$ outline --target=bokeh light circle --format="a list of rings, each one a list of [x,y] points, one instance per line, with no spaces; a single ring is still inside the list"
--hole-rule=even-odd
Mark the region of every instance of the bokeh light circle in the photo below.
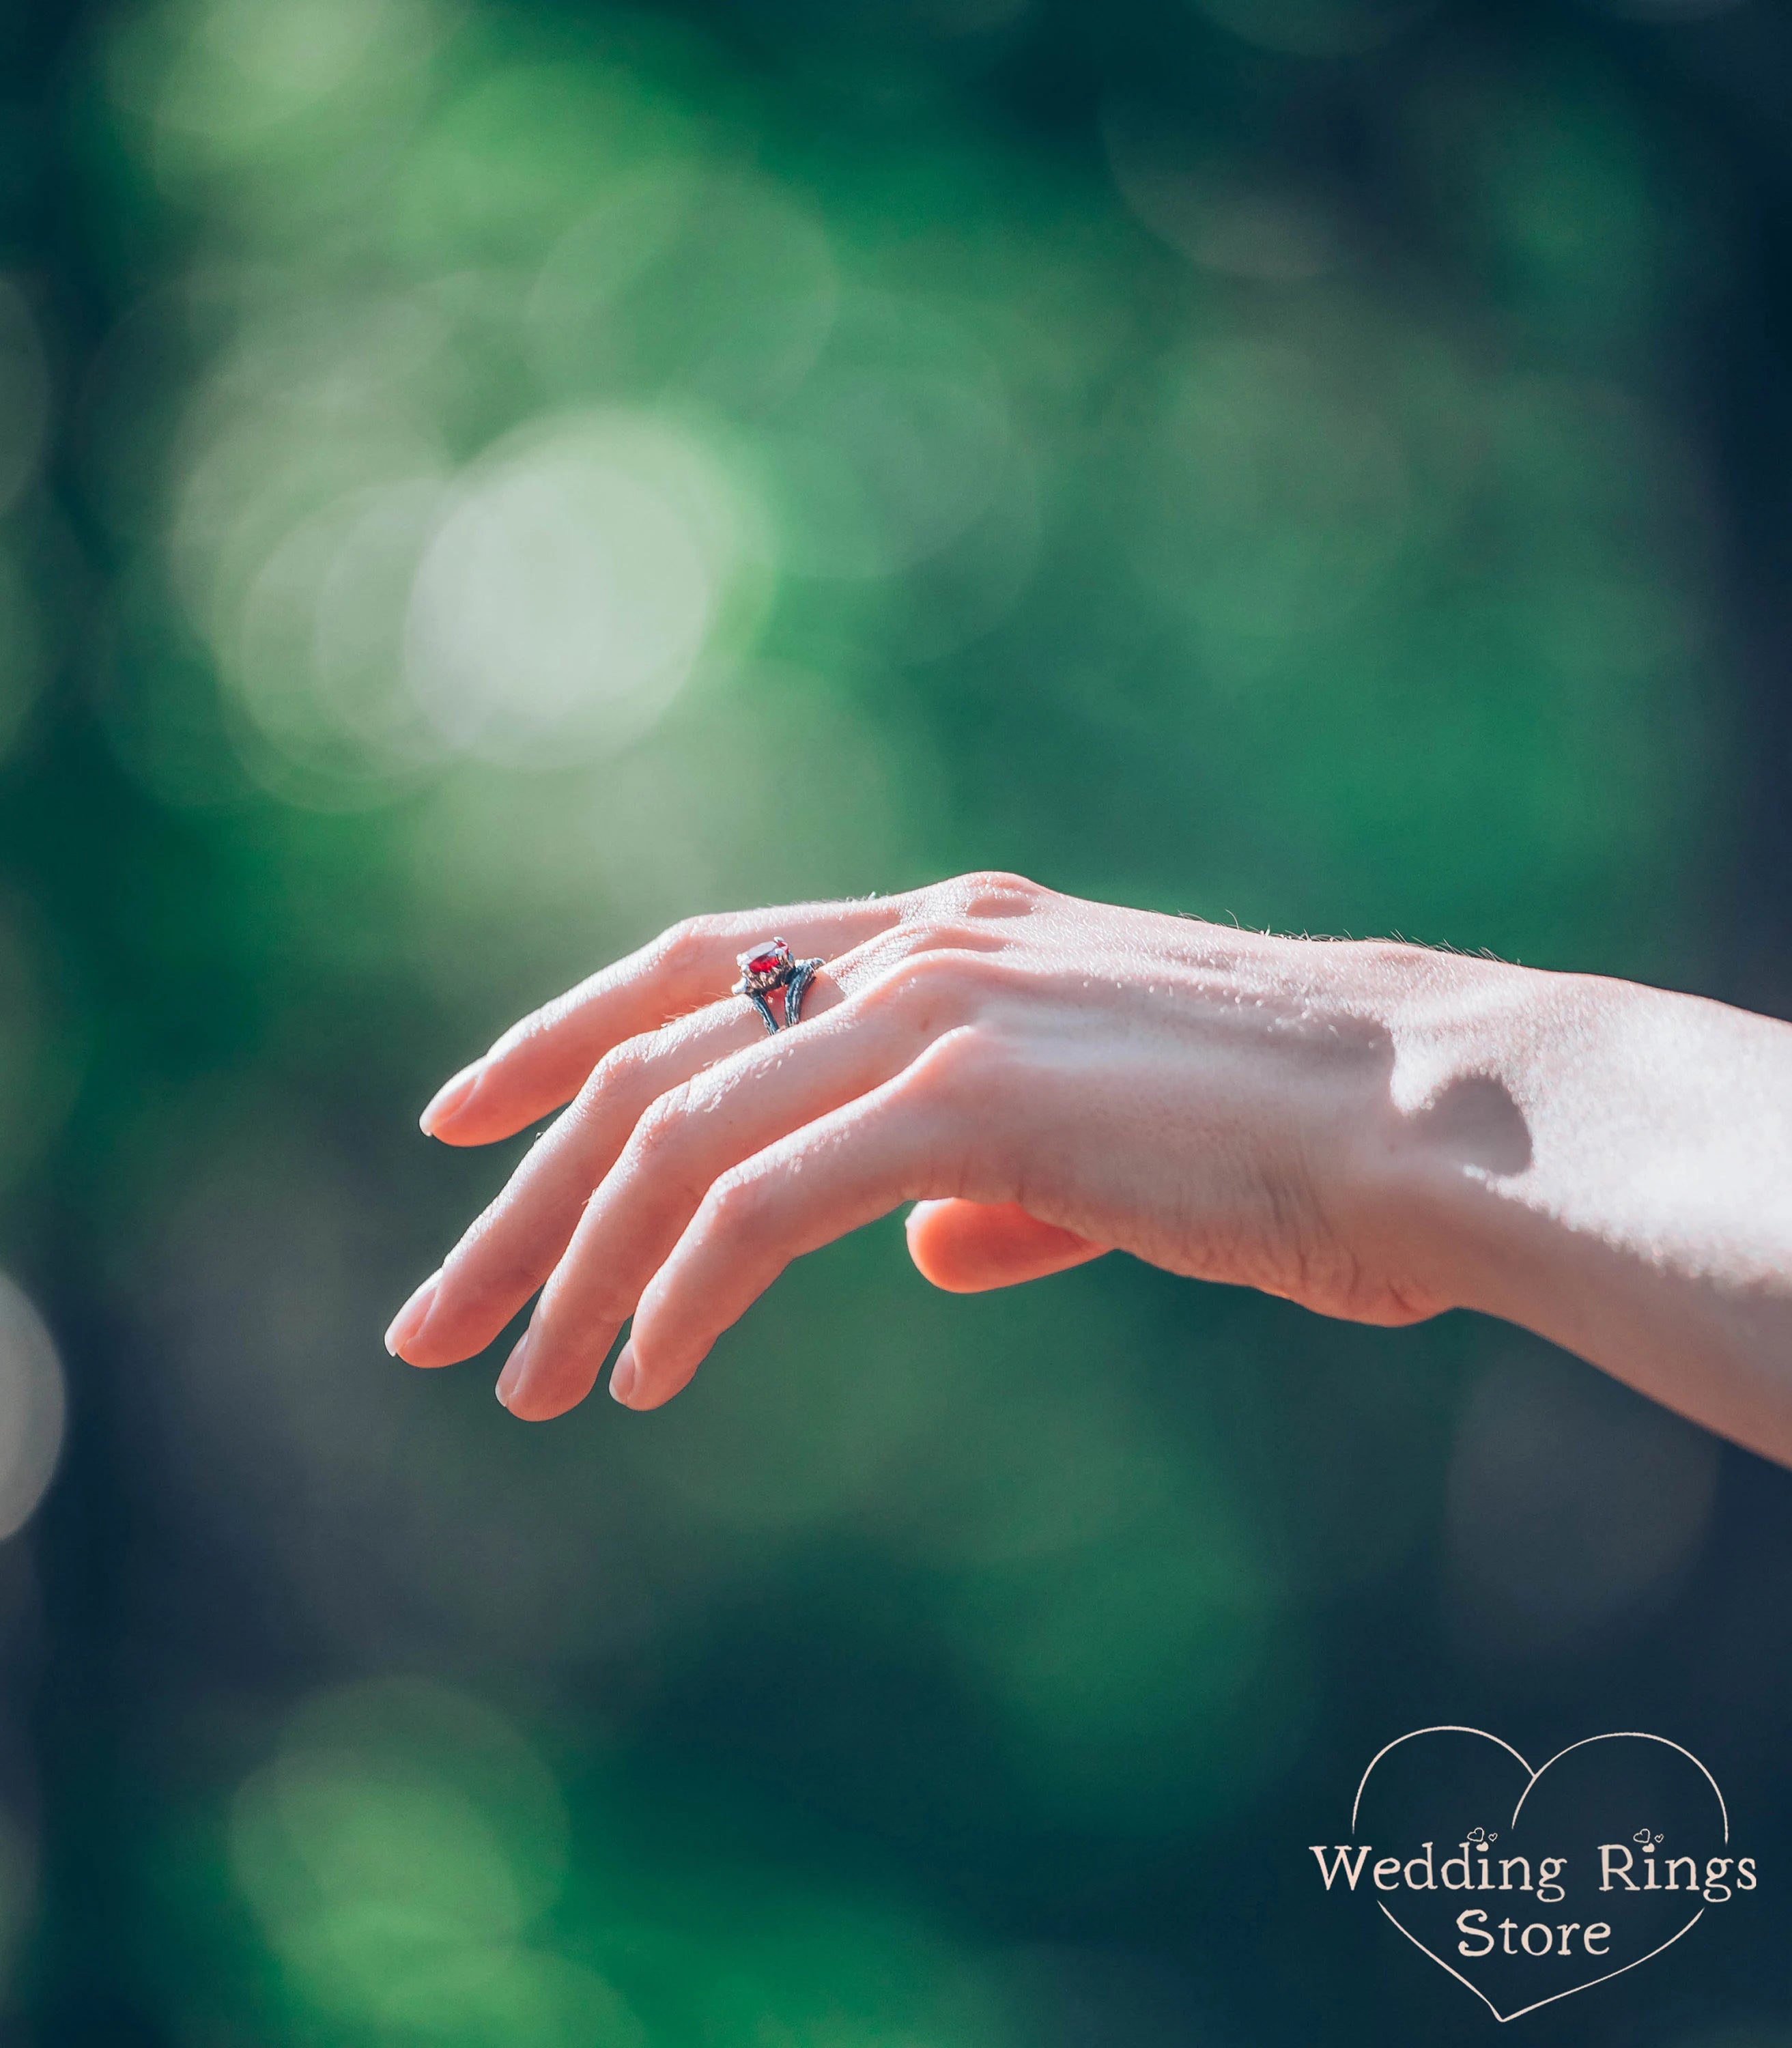
[[[448,496],[444,479],[419,479],[347,494],[301,522],[277,545],[259,570],[244,599],[231,670],[242,704],[263,736],[289,762],[321,773],[356,779],[398,771],[440,755],[442,747],[402,685],[405,616],[418,563]]]
[[[423,2041],[513,2042],[559,2048],[638,2039],[625,2007],[594,1975],[574,1976],[585,1994],[586,2026],[569,2027],[568,2000],[542,1996],[558,1962],[530,1949],[530,1928],[560,1893],[568,1856],[567,1815],[554,1778],[502,1715],[452,1688],[417,1681],[377,1680],[326,1691],[304,1702],[288,1722],[276,1756],[239,1787],[231,1817],[231,1856],[236,1877],[271,1945],[314,2005],[351,2021],[413,2027]]]
[[[553,766],[611,751],[648,727],[678,693],[723,621],[747,552],[739,505],[719,467],[693,440],[650,417],[617,412],[576,416],[532,428],[493,452],[466,474],[424,553],[413,588],[404,630],[406,683],[426,722],[454,750],[514,766]]]
[[[1339,236],[1309,182],[1273,165],[1255,163],[1238,150],[1216,150],[1193,118],[1136,102],[1116,100],[1104,109],[1102,130],[1115,185],[1136,217],[1154,235],[1207,270],[1274,284],[1293,284],[1317,276],[1338,265],[1342,254]]]
[[[1152,585],[1209,632],[1223,638],[1274,639],[1337,625],[1359,606],[1392,568],[1406,541],[1410,487],[1403,453],[1384,420],[1317,353],[1288,341],[1239,339],[1193,351],[1170,369],[1156,427],[1145,452],[1138,491],[1150,514],[1137,524],[1137,560]]]
[[[62,1369],[56,1346],[41,1317],[25,1294],[7,1277],[0,1274],[0,1541],[17,1533],[33,1514],[54,1475],[63,1440],[66,1402]]]
[[[641,173],[619,184],[597,209],[560,241],[543,267],[527,306],[533,356],[547,386],[570,399],[676,390],[688,400],[750,414],[793,393],[819,356],[833,321],[839,292],[832,252],[821,224],[765,180],[677,165]]]
[[[754,438],[785,564],[795,574],[846,581],[881,580],[932,557],[957,538],[991,506],[1008,473],[1014,442],[1009,402],[1000,375],[972,340],[929,307],[895,297],[863,295],[843,308],[824,354],[798,390],[756,426]]]

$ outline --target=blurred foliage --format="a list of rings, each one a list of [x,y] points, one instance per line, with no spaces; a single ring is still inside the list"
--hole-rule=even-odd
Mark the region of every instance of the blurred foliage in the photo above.
[[[1320,1927],[1292,1861],[1390,1733],[1453,1712],[1553,1746],[1610,1721],[1715,1744],[1766,1840],[1788,1790],[1771,1706],[1792,1649],[1768,1574],[1792,1559],[1786,1488],[1540,1347],[1462,1319],[1393,1336],[1106,1262],[1007,1298],[930,1297],[882,1228],[793,1271],[666,1414],[518,1429],[476,1369],[416,1376],[385,1360],[378,1328],[510,1162],[425,1147],[411,1120],[433,1083],[524,1008],[689,910],[890,888],[987,863],[1087,893],[1292,930],[1382,933],[1723,991],[1786,733],[1757,682],[1777,533],[1785,340],[1755,200],[1786,173],[1792,29],[1769,8],[1218,0],[1162,9],[1030,0],[785,0],[630,9],[516,0],[99,0],[0,23],[0,1166],[11,1261],[51,1313],[72,1370],[68,1470],[17,1556],[0,1926],[19,2038],[264,2048],[954,2048],[1440,2036],[1457,2010]],[[1713,1947],[1679,2007],[1623,1991],[1558,2026],[1671,2039],[1787,2004]],[[61,1426],[54,1354],[21,1294],[8,1378],[31,1511]]]

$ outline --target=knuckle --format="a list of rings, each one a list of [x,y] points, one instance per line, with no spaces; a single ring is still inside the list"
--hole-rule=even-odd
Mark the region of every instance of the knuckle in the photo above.
[[[888,978],[921,953],[929,942],[926,929],[919,924],[898,925],[863,941],[828,963],[828,973],[848,995],[867,995],[880,988]]]
[[[664,931],[651,948],[655,966],[677,975],[697,968],[712,952],[717,929],[716,920],[700,914],[681,920]]]
[[[634,1096],[644,1107],[662,1092],[668,1066],[680,1053],[683,1038],[678,1021],[619,1041],[600,1057],[588,1078],[584,1092],[591,1096]]]
[[[930,944],[932,925],[923,916],[911,916],[861,942],[844,957],[845,963],[875,972],[883,971],[910,958]]]
[[[452,1290],[465,1312],[479,1317],[496,1311],[507,1316],[516,1301],[533,1292],[543,1279],[541,1253],[533,1244],[513,1241],[506,1233],[475,1227],[444,1264],[444,1286]]]
[[[985,1096],[993,1084],[1001,1063],[995,1045],[986,1033],[966,1026],[949,1031],[930,1045],[910,1069],[911,1085],[919,1095],[931,1097]]]
[[[651,1101],[638,1119],[629,1141],[629,1149],[637,1165],[661,1158],[674,1146],[685,1129],[692,1095],[688,1081],[679,1083]]]
[[[963,956],[949,949],[913,952],[891,962],[867,993],[875,1000],[884,1003],[902,1003],[918,995],[925,997],[956,985],[962,972]]]
[[[591,1072],[580,1096],[584,1103],[612,1096],[640,1086],[648,1062],[642,1041],[632,1038],[611,1048],[601,1057]]]
[[[866,1010],[892,1016],[926,1030],[964,1018],[994,984],[987,956],[980,951],[944,948],[916,953],[894,965],[865,991],[860,1001]]]
[[[1047,893],[1041,886],[1017,874],[996,870],[979,870],[964,874],[936,886],[937,902],[957,917],[973,920],[1014,917],[1026,914],[1035,907]]]
[[[739,1168],[723,1173],[712,1186],[704,1204],[712,1227],[731,1236],[750,1235],[756,1230],[766,1212],[768,1184],[762,1176]]]
[[[942,952],[985,952],[1000,941],[968,916],[933,918],[929,924],[920,941],[928,950]]]

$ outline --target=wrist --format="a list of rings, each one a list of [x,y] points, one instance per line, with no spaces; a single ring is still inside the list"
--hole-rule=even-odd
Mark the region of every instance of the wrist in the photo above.
[[[1510,1315],[1511,1280],[1523,1259],[1524,1185],[1534,1166],[1537,1053],[1573,983],[1564,977],[1407,946],[1369,947],[1374,1016],[1386,1048],[1376,1092],[1351,1121],[1342,1169],[1360,1259],[1387,1274],[1392,1290],[1420,1315],[1460,1307]]]

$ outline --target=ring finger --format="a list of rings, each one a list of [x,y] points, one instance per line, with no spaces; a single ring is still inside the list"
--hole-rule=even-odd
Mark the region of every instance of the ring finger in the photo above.
[[[694,1013],[728,983],[739,949],[777,933],[787,937],[797,954],[832,957],[899,923],[907,898],[888,898],[730,913],[694,919],[673,929],[521,1020],[502,1035],[487,1053],[444,1085],[423,1115],[425,1131],[452,1144],[483,1144],[511,1135],[573,1100],[600,1058],[614,1048],[667,1022]]]

